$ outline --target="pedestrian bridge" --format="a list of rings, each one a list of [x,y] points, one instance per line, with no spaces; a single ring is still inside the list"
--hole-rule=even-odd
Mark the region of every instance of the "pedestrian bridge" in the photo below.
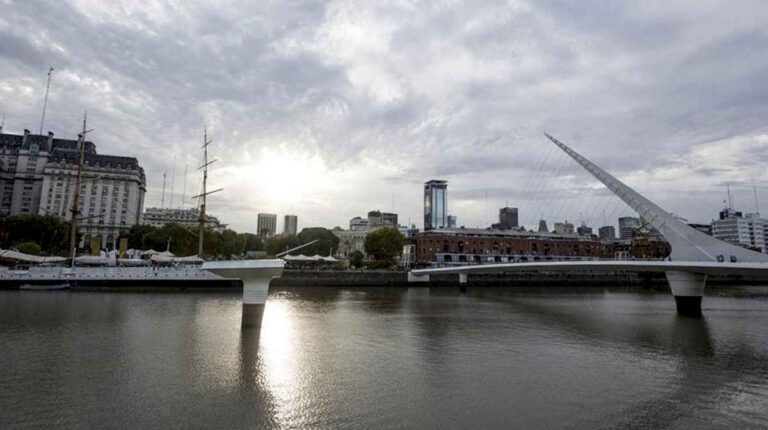
[[[707,275],[768,275],[768,255],[737,246],[717,239],[691,227],[672,214],[666,211],[558,140],[548,134],[544,135],[642,217],[669,242],[671,248],[670,261],[609,260],[508,263],[460,266],[411,270],[408,278],[410,282],[428,282],[430,274],[441,274],[458,273],[460,283],[466,284],[469,273],[484,273],[518,271],[569,271],[612,272],[620,271],[643,272],[662,272],[666,274],[679,313],[694,316],[701,315],[701,303]]]

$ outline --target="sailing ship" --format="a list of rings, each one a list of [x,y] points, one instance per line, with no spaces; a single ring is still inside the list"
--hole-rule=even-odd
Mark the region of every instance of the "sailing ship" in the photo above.
[[[207,190],[208,168],[215,160],[208,161],[208,147],[211,143],[205,129],[203,139],[203,162],[199,169],[203,171],[202,193],[196,196],[200,203],[198,231],[198,255],[183,257],[175,257],[166,253],[154,253],[151,261],[164,264],[151,266],[105,265],[110,259],[93,256],[77,256],[77,223],[80,210],[80,187],[84,158],[84,148],[85,136],[88,131],[86,126],[87,116],[84,115],[82,132],[79,137],[79,162],[75,182],[74,199],[71,210],[72,216],[70,235],[68,267],[50,265],[64,262],[64,258],[26,256],[18,252],[14,253],[16,260],[34,264],[27,267],[21,266],[14,269],[0,268],[0,288],[17,288],[41,290],[56,289],[64,289],[68,286],[73,287],[129,287],[134,288],[157,287],[234,287],[240,285],[240,279],[226,278],[202,269],[206,215],[207,196],[223,189]],[[87,263],[96,263],[96,266],[77,266],[78,262]]]

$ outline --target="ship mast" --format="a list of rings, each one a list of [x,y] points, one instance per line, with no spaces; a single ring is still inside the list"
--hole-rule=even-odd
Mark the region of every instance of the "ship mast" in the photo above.
[[[75,189],[73,195],[74,199],[71,210],[72,214],[71,218],[70,235],[71,264],[74,268],[76,253],[77,229],[77,220],[80,210],[80,188],[82,171],[84,160],[85,138],[85,134],[91,130],[86,130],[87,110],[84,114],[82,132],[79,136],[78,142],[79,144],[79,150],[78,165],[75,184]]]
[[[203,164],[199,169],[203,169],[203,176],[202,193],[194,198],[200,198],[199,224],[198,229],[198,257],[202,258],[203,254],[204,233],[205,229],[206,217],[205,213],[206,207],[206,199],[207,195],[220,191],[224,188],[220,188],[209,192],[207,190],[207,180],[208,174],[207,167],[217,160],[215,159],[209,162],[208,159],[207,147],[212,141],[207,138],[207,129],[204,130],[203,160]]]

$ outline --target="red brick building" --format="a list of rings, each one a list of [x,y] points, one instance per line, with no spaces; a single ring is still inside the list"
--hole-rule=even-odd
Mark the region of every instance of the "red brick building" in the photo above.
[[[415,247],[416,263],[421,264],[433,263],[454,264],[523,261],[536,261],[572,258],[599,258],[603,256],[603,248],[595,236],[580,236],[575,234],[563,235],[558,234],[504,230],[462,229],[441,229],[421,233],[411,237]]]

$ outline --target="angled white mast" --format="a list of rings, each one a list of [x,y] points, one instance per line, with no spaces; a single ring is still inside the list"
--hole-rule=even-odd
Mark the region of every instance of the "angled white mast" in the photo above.
[[[768,263],[768,255],[731,244],[712,237],[691,227],[646,198],[552,136],[545,132],[546,136],[630,207],[634,210],[666,238],[671,247],[671,259],[677,261],[692,261],[761,262]]]

